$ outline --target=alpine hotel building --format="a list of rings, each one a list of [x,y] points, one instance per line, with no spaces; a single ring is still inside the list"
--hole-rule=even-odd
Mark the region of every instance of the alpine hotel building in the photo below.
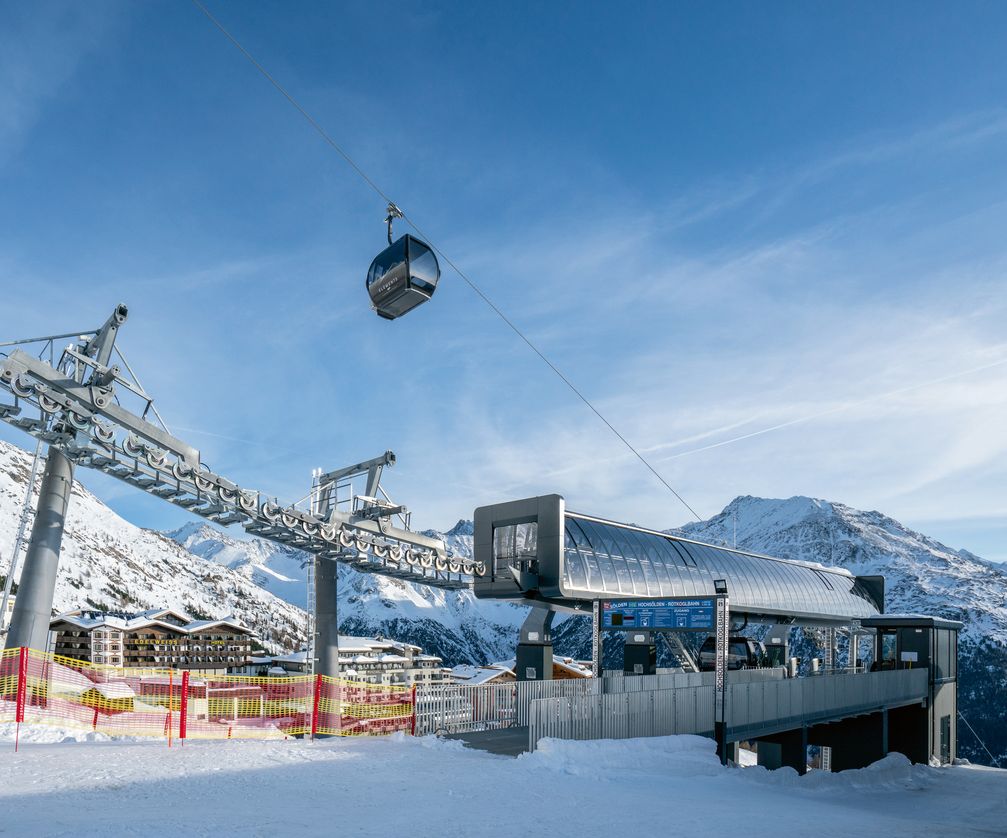
[[[52,619],[50,629],[56,636],[54,652],[58,655],[93,663],[121,667],[173,668],[204,672],[222,673],[230,668],[246,666],[251,656],[252,630],[232,618],[194,621],[182,612],[160,608],[136,614],[79,610],[62,614]]]

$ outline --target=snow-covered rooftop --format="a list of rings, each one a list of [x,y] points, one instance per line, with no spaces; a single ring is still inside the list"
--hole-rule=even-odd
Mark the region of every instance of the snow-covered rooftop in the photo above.
[[[113,628],[126,631],[135,631],[145,628],[155,627],[189,634],[201,632],[209,628],[221,626],[231,628],[242,633],[251,634],[252,630],[231,616],[216,620],[193,620],[180,612],[163,609],[152,609],[147,611],[134,614],[122,612],[104,612],[79,610],[58,615],[51,620],[50,625],[54,631],[61,624],[71,625],[89,631],[101,628]],[[180,625],[167,619],[170,615],[184,622]]]

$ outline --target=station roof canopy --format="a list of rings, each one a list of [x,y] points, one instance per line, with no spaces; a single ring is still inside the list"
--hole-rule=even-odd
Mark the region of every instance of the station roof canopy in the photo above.
[[[865,628],[888,628],[923,627],[961,630],[964,626],[964,622],[937,617],[917,614],[887,614],[863,620],[861,625]]]
[[[596,599],[648,599],[711,596],[714,592],[714,579],[727,581],[731,612],[754,619],[828,625],[877,616],[883,611],[884,577],[856,577],[847,570],[809,562],[786,560],[698,541],[567,511],[562,496],[550,495],[478,508],[475,514],[475,559],[486,563],[487,575],[475,579],[475,592],[478,597],[542,602],[564,610],[582,610]]]

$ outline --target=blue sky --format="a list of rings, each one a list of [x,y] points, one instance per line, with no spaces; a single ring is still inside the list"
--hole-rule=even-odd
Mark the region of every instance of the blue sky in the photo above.
[[[210,9],[420,225],[548,354],[705,518],[739,495],[812,495],[884,512],[953,546],[1007,561],[1007,198],[1007,65],[1002,56],[1007,10],[1002,4],[691,4],[243,3],[207,0]],[[392,324],[369,313],[363,274],[383,242],[383,204],[190,3],[185,2],[0,4],[0,330],[4,338],[95,327],[121,299],[132,309],[121,343],[171,428],[198,447],[215,471],[292,501],[306,492],[312,467],[335,467],[393,449],[400,457],[387,486],[423,526],[447,527],[483,503],[557,490],[578,510],[659,527],[681,524],[690,516],[457,277],[447,271],[433,303]],[[186,514],[105,479],[82,473],[84,482],[129,519],[157,528],[180,524]]]

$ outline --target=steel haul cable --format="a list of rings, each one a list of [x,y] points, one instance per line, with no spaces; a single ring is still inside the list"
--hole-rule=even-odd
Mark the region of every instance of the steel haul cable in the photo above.
[[[503,312],[460,267],[429,239],[407,214],[403,212],[402,217],[458,275],[606,426],[676,499],[680,501],[698,521],[704,520],[693,508],[570,380]],[[395,204],[391,199],[309,113],[223,25],[206,7],[200,0],[191,1],[205,16],[243,55],[274,88],[297,110],[327,144],[331,146],[374,192],[390,204]]]

